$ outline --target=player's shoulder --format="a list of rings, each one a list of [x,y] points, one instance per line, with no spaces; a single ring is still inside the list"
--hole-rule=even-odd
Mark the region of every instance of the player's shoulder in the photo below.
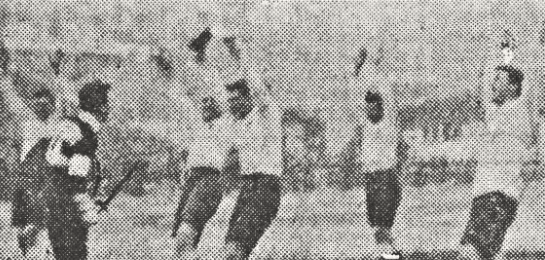
[[[215,124],[223,129],[231,129],[234,125],[236,121],[234,115],[233,117],[231,113],[223,113],[217,120],[216,118]]]
[[[62,119],[57,120],[59,121],[54,122],[52,127],[53,133],[54,136],[70,141],[74,142],[82,138],[82,135],[80,127],[73,118],[64,118]]]

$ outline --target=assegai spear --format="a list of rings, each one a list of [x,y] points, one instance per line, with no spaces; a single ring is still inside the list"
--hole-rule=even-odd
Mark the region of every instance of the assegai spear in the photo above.
[[[135,171],[144,166],[144,163],[141,161],[137,161],[130,169],[127,173],[123,178],[114,188],[111,193],[106,200],[102,201],[96,201],[96,203],[100,208],[101,209],[97,212],[100,213],[104,211],[107,211],[108,206],[121,190],[121,189],[126,182],[131,178]]]

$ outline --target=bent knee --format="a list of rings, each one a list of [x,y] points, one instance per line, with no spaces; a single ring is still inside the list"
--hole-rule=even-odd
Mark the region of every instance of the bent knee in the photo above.
[[[177,247],[180,249],[186,249],[188,250],[196,248],[196,241],[199,231],[190,224],[186,222],[185,222],[180,225],[177,236]]]

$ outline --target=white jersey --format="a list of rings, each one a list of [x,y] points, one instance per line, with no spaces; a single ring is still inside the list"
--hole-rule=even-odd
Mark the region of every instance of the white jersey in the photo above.
[[[193,135],[190,141],[188,149],[189,153],[188,157],[187,166],[191,168],[194,167],[212,167],[216,169],[221,170],[223,166],[229,146],[225,140],[224,133],[225,135],[226,116],[219,117],[220,118],[207,123],[201,118],[194,121]]]
[[[241,169],[241,173],[245,175],[256,173],[260,173],[278,176],[282,175],[282,138],[281,111],[276,102],[270,100],[262,107],[255,107],[249,115],[243,120],[236,120],[231,117],[231,121],[228,138],[233,146],[238,150]]]
[[[487,133],[479,146],[478,166],[475,180],[474,181],[474,195],[477,196],[496,191],[501,191],[512,197],[517,198],[519,197],[523,184],[520,174],[524,163],[529,157],[530,152],[527,146],[531,139],[532,135],[532,125],[530,111],[527,105],[527,91],[523,90],[523,94],[518,98],[507,102],[501,106],[499,106],[486,100],[484,102],[486,113]]]
[[[357,87],[365,91],[369,90],[376,93],[380,93],[383,100],[384,116],[378,123],[372,123],[367,117],[365,110],[365,102],[363,102],[365,92],[359,94],[357,103],[359,103],[358,112],[359,122],[362,127],[362,139],[359,160],[362,166],[362,171],[365,173],[394,168],[398,161],[397,154],[397,150],[400,134],[397,122],[397,107],[394,98],[387,80],[379,75],[375,75],[370,81],[363,81],[357,80],[355,84],[362,84]],[[369,73],[376,73],[378,72],[366,70]],[[372,86],[367,86],[363,84],[369,84]]]
[[[219,118],[209,122],[204,121],[199,105],[202,99],[206,97],[214,97],[221,107],[224,97],[222,91],[224,86],[216,68],[209,63],[201,65],[191,60],[187,63],[188,67],[186,78],[189,82],[198,104],[194,104],[188,97],[181,93],[172,93],[171,95],[176,97],[175,102],[180,108],[178,130],[173,132],[180,141],[176,142],[189,151],[186,167],[211,167],[221,170],[223,166],[229,147],[229,141],[225,138],[226,130],[228,126],[229,119],[226,113]]]
[[[398,130],[394,121],[393,123],[385,118],[375,125],[368,121],[363,127],[360,160],[363,168],[362,172],[372,172],[382,170],[387,170],[392,168],[396,165],[398,160],[397,156],[398,136]]]

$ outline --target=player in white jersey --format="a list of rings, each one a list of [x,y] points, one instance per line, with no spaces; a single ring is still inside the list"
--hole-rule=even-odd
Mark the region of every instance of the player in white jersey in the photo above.
[[[406,157],[406,145],[403,141],[397,120],[398,114],[397,105],[388,80],[377,71],[374,66],[366,62],[367,56],[366,49],[361,49],[356,70],[355,87],[360,90],[366,90],[364,96],[359,96],[364,102],[363,106],[358,107],[361,130],[360,164],[362,173],[366,175],[366,201],[368,222],[375,230],[375,242],[380,246],[385,246],[392,250],[394,240],[391,233],[391,229],[394,224],[396,213],[400,203],[402,192],[399,177],[402,165]]]
[[[243,183],[229,225],[221,259],[247,259],[278,212],[281,192],[280,177],[282,171],[281,144],[281,114],[278,106],[261,80],[260,76],[256,74],[245,52],[234,37],[213,36],[207,28],[189,47],[197,53],[196,62],[203,62],[207,60],[206,45],[214,37],[218,38],[217,52],[229,61],[219,59],[213,61],[223,64],[213,64],[221,68],[224,77],[219,76],[222,92],[218,102],[227,102],[230,113],[219,117],[217,123],[203,125],[209,128],[195,136],[202,139],[199,146],[205,146],[189,153],[189,163],[195,166],[213,167],[217,168],[225,159],[229,150],[234,148],[238,151]],[[194,187],[181,214],[182,223],[179,234],[179,249],[191,247],[189,251],[194,250],[204,224],[215,213],[221,195],[216,178],[201,179]],[[218,170],[210,171],[218,174]],[[207,119],[206,112],[203,118]]]
[[[176,216],[176,222],[172,236],[177,238],[176,254],[181,259],[189,259],[193,258],[206,223],[213,217],[222,199],[222,186],[219,182],[222,168],[227,151],[227,145],[224,141],[223,132],[225,118],[222,114],[218,104],[213,97],[205,97],[198,109],[200,113],[196,116],[186,115],[186,120],[190,120],[193,124],[193,136],[188,148],[187,166],[189,171],[185,179]]]
[[[189,61],[203,81],[207,89],[199,91],[197,95],[199,99],[199,105],[185,104],[183,119],[191,123],[191,127],[187,129],[191,132],[186,144],[180,144],[187,147],[188,156],[186,165],[189,171],[185,177],[172,235],[177,238],[176,255],[179,259],[193,259],[206,223],[213,217],[222,199],[222,186],[220,182],[221,172],[227,153],[228,145],[224,136],[226,123],[226,118],[218,102],[214,91],[223,88],[223,84],[217,76],[217,72],[212,64],[206,59],[205,54],[206,46],[213,35],[206,29],[188,46],[195,53],[194,60]],[[191,102],[190,99],[181,99],[185,102]]]
[[[247,259],[257,244],[259,240],[275,218],[279,208],[281,199],[281,183],[280,178],[283,170],[282,159],[282,140],[281,109],[272,95],[270,87],[265,85],[258,71],[260,67],[254,63],[245,44],[233,38],[232,48],[238,48],[230,53],[236,53],[241,64],[243,77],[225,86],[228,93],[228,104],[231,117],[230,135],[228,137],[232,145],[238,150],[243,184],[230,222],[229,230],[227,234],[225,251],[229,259]]]
[[[281,187],[280,179],[282,172],[282,143],[281,110],[267,89],[256,75],[247,75],[247,77],[226,86],[229,96],[228,102],[232,118],[229,139],[238,151],[243,183],[230,223],[229,229],[227,234],[225,251],[229,259],[247,259],[257,244],[259,240],[275,218],[280,205]]]
[[[51,90],[43,86],[36,89],[29,87],[27,81],[15,81],[7,83],[3,93],[9,108],[10,112],[16,115],[16,119],[19,123],[21,138],[20,154],[18,166],[16,171],[18,179],[12,202],[12,209],[11,224],[18,229],[18,240],[20,249],[25,253],[32,249],[39,233],[45,226],[44,210],[45,206],[42,198],[44,186],[44,177],[33,169],[40,168],[39,164],[42,162],[37,154],[39,150],[45,148],[46,143],[40,140],[43,138],[47,138],[51,135],[51,131],[50,127],[53,116],[55,104],[55,98]],[[27,93],[26,97],[17,91],[17,88]],[[18,77],[27,77],[27,74],[23,75],[19,74]],[[24,84],[15,86],[15,82]],[[16,73],[25,73],[18,70]]]
[[[495,75],[490,86],[485,90],[482,103],[486,112],[487,133],[479,147],[478,165],[473,187],[473,197],[469,222],[466,227],[461,243],[465,247],[462,259],[481,259],[486,260],[497,259],[506,233],[515,219],[521,193],[524,184],[521,176],[521,172],[532,138],[531,117],[528,102],[529,89],[523,85],[524,76],[522,71],[509,64],[512,57],[507,56],[505,64],[495,67]],[[468,253],[473,251],[473,255]]]

